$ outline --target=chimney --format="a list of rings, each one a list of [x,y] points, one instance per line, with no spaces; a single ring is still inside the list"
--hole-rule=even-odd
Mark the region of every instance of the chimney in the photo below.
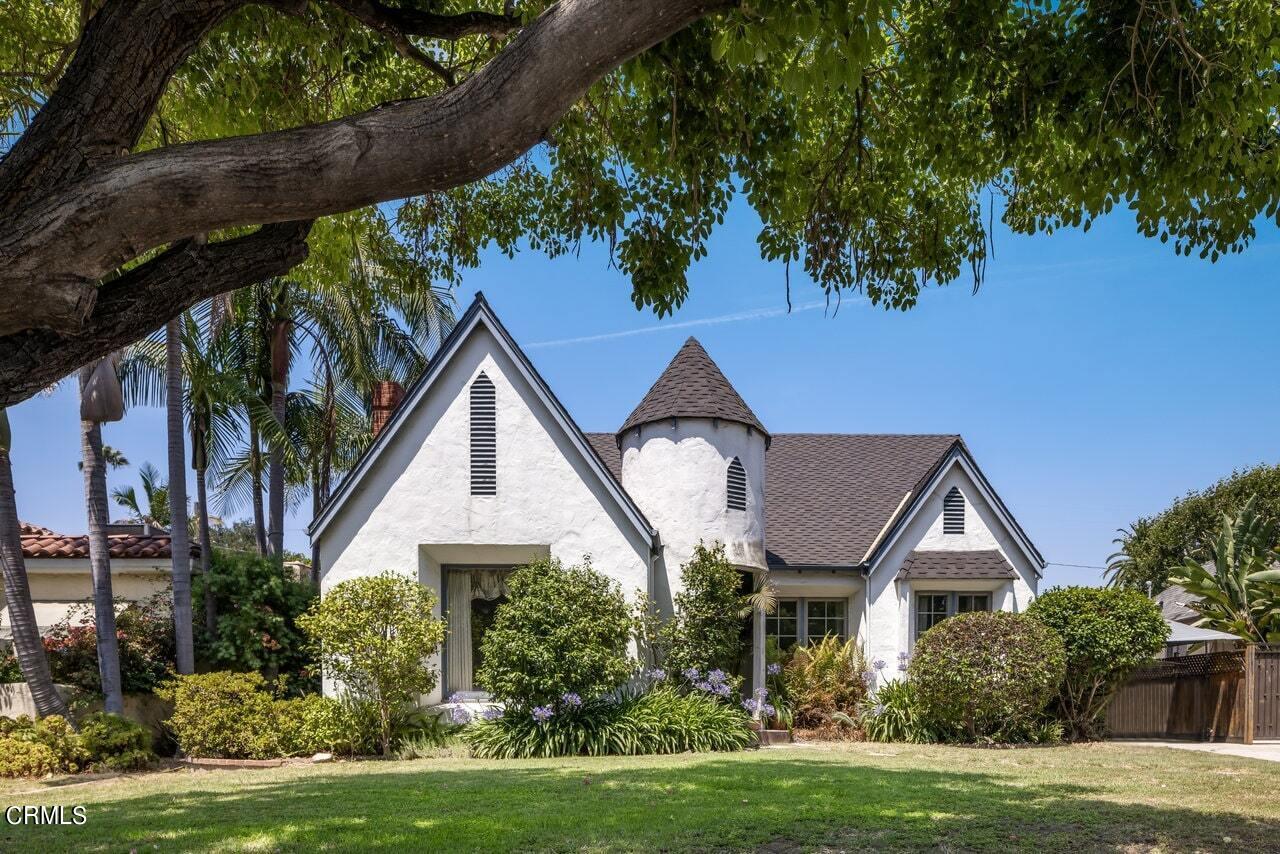
[[[404,388],[396,381],[380,381],[373,384],[372,393],[372,434],[375,439],[382,431],[403,399],[404,395]]]

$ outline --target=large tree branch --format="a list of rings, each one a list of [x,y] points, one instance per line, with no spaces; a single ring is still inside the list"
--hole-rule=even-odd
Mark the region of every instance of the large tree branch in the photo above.
[[[235,226],[312,218],[475,181],[506,165],[540,141],[549,129],[596,81],[623,62],[711,12],[735,5],[734,0],[561,0],[523,30],[475,76],[437,96],[394,103],[345,119],[283,132],[176,146],[118,159],[0,220],[0,335],[49,323],[46,307],[52,290],[85,287],[148,249],[192,235]],[[20,303],[22,312],[5,311],[3,307]],[[63,322],[63,331],[74,332],[74,322]]]
[[[310,221],[271,224],[245,236],[210,245],[186,239],[100,288],[95,308],[80,331],[67,337],[48,330],[31,330],[0,337],[0,408],[19,402],[90,361],[144,337],[195,302],[286,273],[306,258]]]
[[[445,40],[454,40],[473,35],[487,35],[493,37],[503,37],[521,28],[520,16],[476,11],[447,15],[389,6],[376,0],[329,0],[371,28],[385,33],[389,28],[403,35]]]

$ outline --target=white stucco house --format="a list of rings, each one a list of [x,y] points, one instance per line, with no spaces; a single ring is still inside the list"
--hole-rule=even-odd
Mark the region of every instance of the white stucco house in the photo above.
[[[776,613],[754,616],[752,680],[762,679],[765,636],[787,646],[829,634],[859,638],[870,659],[887,663],[881,678],[891,678],[921,631],[959,611],[996,609],[1021,612],[1035,595],[1044,560],[980,470],[959,435],[777,434],[768,431],[697,341],[690,337],[617,432],[584,434],[482,297],[478,295],[423,376],[405,393],[384,390],[376,402],[374,442],[310,526],[324,591],[351,577],[392,570],[435,589],[451,627],[441,660],[442,684],[428,701],[472,689],[478,640],[502,595],[507,571],[538,556],[554,555],[569,565],[590,554],[594,568],[614,579],[625,592],[644,591],[669,612],[681,571],[698,541],[725,543],[730,558],[747,574],[766,573],[780,594]]]

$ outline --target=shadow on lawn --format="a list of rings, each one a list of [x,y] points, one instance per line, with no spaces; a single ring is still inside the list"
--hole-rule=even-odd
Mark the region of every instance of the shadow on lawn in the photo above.
[[[515,763],[472,768],[433,768],[430,761],[358,774],[338,774],[247,784],[231,792],[217,774],[185,790],[90,803],[85,827],[2,829],[0,847],[21,850],[204,850],[213,847],[267,849],[493,850],[658,849],[800,851],[825,846],[842,850],[1143,851],[1280,851],[1280,822],[1173,807],[1117,803],[1103,798],[1104,792],[1075,784],[1021,784],[983,773],[891,769],[791,759],[750,762],[709,756],[678,765],[622,767],[596,769],[590,761],[571,767]]]

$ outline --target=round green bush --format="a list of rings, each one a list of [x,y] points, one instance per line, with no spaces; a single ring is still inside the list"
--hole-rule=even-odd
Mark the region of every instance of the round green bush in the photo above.
[[[64,770],[56,753],[45,744],[33,741],[24,741],[12,736],[0,736],[0,777],[39,777]]]
[[[1052,588],[1040,596],[1028,608],[1027,615],[1056,631],[1065,645],[1066,673],[1060,687],[1055,709],[1071,738],[1084,739],[1099,737],[1106,706],[1113,694],[1133,669],[1152,658],[1163,646],[1169,630],[1157,604],[1136,590],[1084,587]]]
[[[1055,694],[1065,672],[1065,655],[1062,640],[1047,625],[1026,616],[1003,612],[959,614],[933,627],[918,639],[908,673],[925,714],[942,732],[967,741],[1004,740],[1013,733],[1024,731],[1040,714]]]
[[[483,661],[476,674],[478,683],[514,710],[524,713],[536,707],[558,708],[569,697],[587,701],[619,687],[633,673],[633,664],[627,655],[632,623],[627,603],[616,584],[591,568],[589,562],[566,569],[553,557],[514,570],[508,581],[508,601],[499,607],[482,643]]]
[[[81,722],[79,734],[81,744],[91,763],[118,771],[130,771],[145,768],[155,760],[151,733],[146,727],[118,715],[103,712],[91,715]]]

